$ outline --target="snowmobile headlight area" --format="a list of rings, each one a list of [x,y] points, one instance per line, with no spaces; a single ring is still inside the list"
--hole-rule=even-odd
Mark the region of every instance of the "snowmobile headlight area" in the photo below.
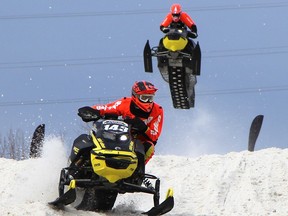
[[[117,134],[107,131],[105,131],[102,133],[103,137],[103,138],[114,141],[121,141],[123,142],[128,140],[130,136],[128,135],[130,134]]]
[[[129,136],[125,134],[126,135],[120,135],[120,136],[119,140],[122,141],[127,141],[129,137]]]

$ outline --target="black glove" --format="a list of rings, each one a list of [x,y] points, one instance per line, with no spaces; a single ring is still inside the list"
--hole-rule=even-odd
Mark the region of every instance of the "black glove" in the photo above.
[[[197,26],[194,24],[193,24],[190,29],[192,31],[188,33],[190,34],[188,36],[192,38],[197,38],[198,37],[197,30]]]
[[[162,31],[164,33],[168,33],[169,32],[169,28],[163,28]]]
[[[160,30],[164,33],[168,33],[169,32],[169,28],[167,28],[161,25],[160,28]]]
[[[79,108],[78,111],[78,116],[80,116],[84,122],[88,122],[97,120],[98,118],[99,120],[100,115],[100,111],[92,108],[93,107],[84,106],[86,107]]]
[[[144,121],[143,122],[140,118],[136,117],[133,119],[125,119],[124,121],[129,124],[131,124],[132,128],[133,129],[134,129],[140,132],[145,132],[147,129],[148,128]]]
[[[81,117],[82,119],[82,121],[86,122],[86,123],[91,121],[91,119],[89,118]]]
[[[195,32],[189,32],[188,34],[188,38],[189,37],[194,39],[198,37],[198,34]]]

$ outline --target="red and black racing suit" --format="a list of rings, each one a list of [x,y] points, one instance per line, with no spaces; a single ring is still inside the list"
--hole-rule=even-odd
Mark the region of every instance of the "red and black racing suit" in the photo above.
[[[104,116],[105,115],[114,115],[121,116],[125,119],[126,118],[133,118],[137,117],[144,121],[147,126],[147,130],[143,133],[137,136],[137,139],[141,140],[144,145],[145,151],[145,164],[151,159],[154,154],[154,148],[160,135],[162,130],[163,120],[163,110],[161,106],[154,102],[153,101],[153,106],[152,110],[148,113],[141,110],[135,105],[130,97],[125,97],[114,102],[103,105],[95,105],[91,107],[100,111],[100,115]]]

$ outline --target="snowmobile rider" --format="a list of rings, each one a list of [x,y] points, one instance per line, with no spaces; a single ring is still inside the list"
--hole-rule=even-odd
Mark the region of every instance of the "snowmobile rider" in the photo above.
[[[198,36],[197,31],[197,27],[195,23],[192,19],[187,13],[182,11],[182,8],[180,4],[173,4],[170,9],[170,13],[166,15],[165,19],[164,19],[160,25],[160,30],[164,33],[166,33],[170,30],[166,28],[169,27],[182,29],[180,28],[186,28],[186,26],[192,31],[188,33],[188,36],[192,38],[197,38]]]
[[[197,31],[197,27],[195,23],[192,19],[187,13],[182,11],[182,8],[180,4],[173,4],[170,9],[170,13],[167,14],[165,18],[160,25],[160,30],[164,33],[168,33],[170,28],[183,29],[187,30],[187,26],[190,30],[191,31],[187,31],[187,34],[188,38],[193,38],[193,39],[198,37]],[[163,56],[159,56],[157,57],[158,61],[158,67],[161,72],[163,69],[167,64],[167,57]],[[185,49],[185,52],[193,54],[193,45],[192,41],[188,39],[188,44]],[[159,52],[166,51],[166,49],[163,44],[163,38],[161,38],[159,42],[158,50]]]
[[[136,81],[132,87],[132,96],[122,98],[114,102],[103,105],[95,105],[91,107],[99,111],[99,116],[109,115],[113,115],[122,116],[126,123],[131,124],[132,128],[136,129],[138,133],[137,138],[141,141],[144,146],[145,154],[145,165],[151,159],[154,154],[155,146],[160,135],[162,130],[163,120],[163,110],[161,106],[154,102],[155,93],[158,89],[151,83],[147,81]]]

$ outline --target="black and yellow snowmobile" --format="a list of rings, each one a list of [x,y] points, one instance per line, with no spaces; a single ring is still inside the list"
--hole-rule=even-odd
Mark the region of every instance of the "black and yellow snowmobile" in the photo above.
[[[170,90],[174,108],[183,109],[189,109],[195,105],[195,86],[197,82],[196,76],[200,76],[201,62],[201,52],[199,42],[196,43],[188,37],[194,33],[187,31],[187,28],[167,28],[168,31],[160,41],[158,46],[150,48],[149,39],[146,43],[143,54],[145,72],[153,72],[152,57],[157,57],[158,63],[158,68],[164,80],[169,83]]]
[[[62,169],[60,175],[59,188],[59,197],[54,201],[48,204],[60,208],[72,203],[76,200],[77,193],[77,189],[81,189],[85,191],[82,201],[75,209],[91,211],[108,211],[112,209],[118,195],[119,194],[141,192],[153,195],[154,203],[154,207],[142,214],[157,215],[164,214],[170,211],[174,205],[173,190],[168,188],[166,200],[159,204],[160,198],[159,192],[160,188],[160,179],[153,175],[145,173],[144,156],[144,146],[135,138],[135,133],[133,128],[123,120],[113,117],[99,117],[91,107],[85,107],[79,109],[78,115],[89,121],[93,121],[93,129],[91,129],[90,134],[82,134],[74,141],[70,157],[70,166]]]

